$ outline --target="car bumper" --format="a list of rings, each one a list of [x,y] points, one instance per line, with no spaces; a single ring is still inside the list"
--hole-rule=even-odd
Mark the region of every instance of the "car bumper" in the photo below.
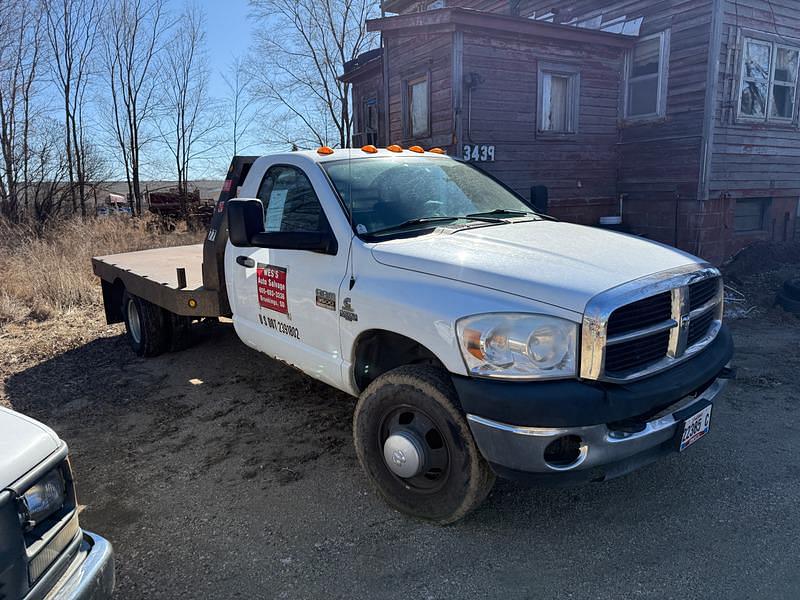
[[[649,463],[666,454],[677,451],[678,445],[677,437],[682,433],[683,419],[716,400],[726,387],[727,379],[717,378],[699,394],[685,397],[649,419],[632,427],[630,423],[569,427],[537,427],[509,425],[472,414],[467,415],[468,422],[479,449],[499,475],[515,479],[527,479],[556,484],[606,480],[623,475]],[[568,463],[551,464],[545,458],[545,448],[563,436],[577,436],[580,440],[580,449],[575,460]]]
[[[46,600],[103,600],[111,597],[114,587],[115,579],[113,550],[110,542],[95,534],[84,531],[78,552],[73,560],[66,570],[46,596]]]

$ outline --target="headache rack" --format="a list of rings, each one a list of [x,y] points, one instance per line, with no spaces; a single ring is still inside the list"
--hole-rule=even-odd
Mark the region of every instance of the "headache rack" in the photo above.
[[[600,294],[589,302],[584,315],[582,331],[581,377],[588,379],[618,382],[627,382],[657,373],[687,359],[703,349],[715,338],[721,326],[723,303],[723,285],[719,270],[707,265],[691,265],[639,279]]]

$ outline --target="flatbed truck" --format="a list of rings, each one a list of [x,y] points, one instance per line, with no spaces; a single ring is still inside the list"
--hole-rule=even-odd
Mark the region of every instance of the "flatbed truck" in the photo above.
[[[443,524],[456,521],[483,502],[497,475],[555,485],[607,480],[630,472],[669,453],[685,451],[709,433],[713,408],[732,373],[733,342],[723,319],[723,283],[718,269],[684,252],[634,236],[564,223],[537,213],[526,200],[492,178],[436,149],[367,146],[357,149],[307,151],[233,159],[203,244],[93,258],[94,271],[101,280],[107,321],[124,322],[131,347],[141,357],[186,347],[193,320],[227,316],[244,343],[358,399],[353,420],[354,445],[365,474],[390,505],[407,514]]]

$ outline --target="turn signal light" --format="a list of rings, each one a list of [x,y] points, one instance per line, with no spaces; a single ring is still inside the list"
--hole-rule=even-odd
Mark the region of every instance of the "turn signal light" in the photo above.
[[[366,153],[377,153],[378,149],[373,145],[366,145],[361,147],[361,150]]]
[[[403,148],[397,144],[393,144],[389,146],[386,149],[392,152],[402,152]]]
[[[441,148],[437,147],[430,149],[429,152],[438,154],[442,154],[442,155],[446,154],[446,151]]]
[[[319,148],[318,147],[317,153],[321,155],[329,155],[334,153],[333,149],[327,146],[323,146]]]
[[[424,149],[421,147],[416,145],[414,146],[409,147],[409,150],[418,153],[424,153]]]

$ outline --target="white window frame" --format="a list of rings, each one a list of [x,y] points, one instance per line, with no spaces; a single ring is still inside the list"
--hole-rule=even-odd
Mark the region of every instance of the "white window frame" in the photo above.
[[[784,49],[796,52],[800,55],[800,41],[797,46],[778,42],[767,35],[762,37],[752,32],[748,32],[740,36],[739,80],[737,88],[736,109],[737,121],[756,123],[769,123],[786,125],[797,124],[798,120],[798,84],[800,84],[800,56],[798,60],[798,72],[795,76],[794,94],[794,102],[793,113],[791,117],[781,117],[771,116],[771,104],[775,80],[775,72],[777,61],[778,50]],[[769,78],[767,82],[767,96],[765,100],[765,113],[763,117],[759,116],[749,115],[742,113],[741,101],[745,83],[745,70],[746,48],[747,43],[752,42],[771,46],[769,73]],[[788,85],[783,87],[792,87]]]
[[[670,39],[671,35],[670,28],[638,39],[636,45],[655,39],[660,39],[659,74],[632,78],[633,59],[635,47],[630,49],[626,54],[625,67],[623,109],[623,118],[627,121],[646,121],[666,117],[669,69]],[[657,104],[655,112],[638,115],[631,115],[629,103],[630,93],[630,83],[654,77],[658,78]]]
[[[537,102],[537,134],[545,136],[570,136],[578,133],[580,97],[580,68],[573,65],[554,63],[540,63],[538,67]],[[567,78],[566,130],[560,131],[543,128],[544,122],[544,80],[547,75]]]

